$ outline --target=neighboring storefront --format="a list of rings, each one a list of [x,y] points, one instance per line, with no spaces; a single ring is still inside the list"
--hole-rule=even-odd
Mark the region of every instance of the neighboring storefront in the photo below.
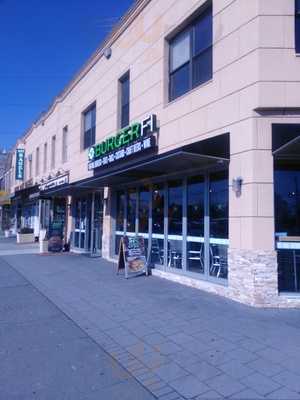
[[[40,225],[39,212],[39,185],[33,185],[28,181],[27,186],[16,191],[14,196],[12,199],[12,203],[15,211],[16,225],[17,230],[24,228],[28,228],[33,230],[34,235],[37,239],[39,236]]]

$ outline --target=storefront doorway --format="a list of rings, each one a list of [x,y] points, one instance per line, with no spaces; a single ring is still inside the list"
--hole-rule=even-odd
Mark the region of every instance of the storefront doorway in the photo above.
[[[217,170],[213,172],[197,173],[192,174],[187,178],[172,178],[149,184],[127,188],[116,193],[116,219],[115,254],[118,254],[120,239],[124,234],[141,236],[145,238],[148,249],[148,255],[152,265],[156,268],[171,272],[209,279],[226,280],[228,273],[227,253],[229,244],[228,235],[228,170]]]
[[[103,216],[103,198],[102,193],[94,193],[80,198],[76,198],[73,207],[74,227],[72,245],[73,249],[83,252],[88,252],[94,255],[101,255],[102,247]]]

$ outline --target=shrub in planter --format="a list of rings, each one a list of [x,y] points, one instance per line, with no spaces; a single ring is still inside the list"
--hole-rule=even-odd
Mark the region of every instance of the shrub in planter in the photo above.
[[[23,234],[33,234],[34,232],[35,231],[31,228],[26,227],[22,228],[21,228],[18,233]]]
[[[17,243],[34,243],[35,239],[34,234],[34,230],[31,228],[22,228],[18,231],[17,236]]]

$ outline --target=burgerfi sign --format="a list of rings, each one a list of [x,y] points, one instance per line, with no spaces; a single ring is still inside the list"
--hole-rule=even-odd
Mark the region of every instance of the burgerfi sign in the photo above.
[[[95,160],[103,156],[105,156],[113,152],[129,145],[147,136],[156,131],[156,116],[152,114],[140,122],[135,122],[128,126],[120,130],[116,135],[109,137],[100,143],[93,146],[89,149],[88,155],[89,161]]]

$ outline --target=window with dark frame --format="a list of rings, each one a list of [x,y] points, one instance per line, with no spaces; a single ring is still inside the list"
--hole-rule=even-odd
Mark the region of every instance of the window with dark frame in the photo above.
[[[295,0],[295,50],[298,55],[300,52],[300,0]]]
[[[62,163],[64,163],[68,161],[68,126],[66,126],[63,128],[62,139]]]
[[[96,103],[95,103],[89,107],[83,114],[83,149],[87,149],[95,144],[96,130]]]
[[[123,128],[129,125],[130,119],[130,74],[128,71],[120,80],[120,127]]]
[[[51,144],[51,169],[54,169],[56,164],[56,135],[54,135],[53,137],[52,135]]]
[[[39,156],[40,150],[38,146],[36,149],[36,176],[39,176],[40,166],[40,158]]]
[[[196,87],[212,79],[213,71],[213,47],[212,49],[213,40],[212,5],[210,3],[205,10],[182,31],[178,34],[169,42],[170,50],[169,79],[169,99],[172,101]]]

